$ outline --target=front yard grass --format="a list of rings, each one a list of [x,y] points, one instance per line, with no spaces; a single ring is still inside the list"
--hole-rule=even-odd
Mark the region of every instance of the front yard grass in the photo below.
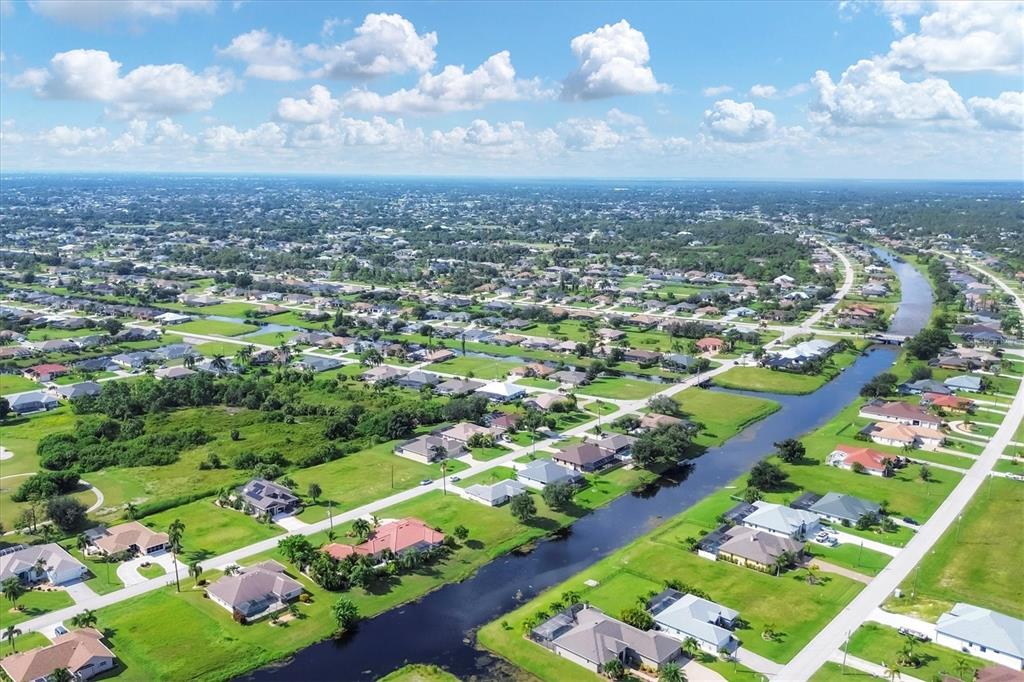
[[[766,399],[707,390],[694,387],[678,393],[674,397],[688,418],[703,425],[704,428],[695,440],[699,445],[717,446],[722,444],[749,424],[764,418],[780,408],[779,403]]]
[[[885,607],[892,611],[912,613],[932,621],[956,602],[964,602],[992,609],[1017,618],[1024,618],[1024,586],[1019,577],[1017,552],[1024,542],[1024,486],[1020,482],[998,477],[990,477],[977,492],[958,522],[954,523],[901,586],[904,596],[900,599],[890,598]],[[915,586],[917,594],[912,598]]]
[[[825,384],[829,378],[824,375],[806,375],[768,369],[761,367],[735,367],[720,375],[716,376],[713,380],[716,385],[726,388],[762,392],[799,395],[812,393]]]
[[[470,356],[460,356],[447,361],[433,363],[428,367],[439,372],[467,377],[473,377],[488,380],[504,379],[516,365],[516,363],[489,358]]]
[[[76,417],[68,407],[62,407],[47,413],[25,417],[9,419],[0,425],[0,444],[9,451],[13,452],[15,456],[2,462],[2,472],[4,477],[16,474],[38,471],[39,462],[36,452],[38,442],[46,435],[72,431],[75,425]],[[8,487],[9,482],[3,486]]]
[[[217,507],[213,502],[213,498],[204,498],[194,502],[169,509],[140,519],[146,526],[165,532],[175,519],[180,519],[185,525],[182,543],[184,547],[184,556],[187,561],[201,560],[284,533],[278,525],[261,523],[254,518],[234,509]]]
[[[6,395],[19,393],[41,389],[41,384],[17,374],[0,374],[0,395]]]
[[[602,398],[607,398],[625,400],[635,400],[647,398],[664,389],[668,385],[623,377],[601,377],[590,383],[577,389],[577,393]]]
[[[259,330],[259,326],[248,324],[206,319],[197,319],[184,323],[175,325],[168,330],[187,334],[189,333],[206,335],[232,337]]]
[[[871,662],[895,662],[897,655],[906,643],[905,639],[896,629],[876,623],[865,623],[858,628],[849,639],[848,653]],[[925,680],[942,679],[946,676],[959,677],[956,667],[957,659],[963,658],[974,672],[993,664],[931,642],[916,643],[914,650],[923,663],[918,667],[902,667],[903,672],[918,679]],[[974,675],[968,673],[965,679],[972,680]]]
[[[443,669],[435,665],[415,664],[409,664],[381,678],[378,682],[459,682],[457,678]]]
[[[59,610],[73,605],[74,601],[66,591],[58,589],[50,590],[33,589],[26,592],[18,601],[18,610],[11,609],[3,611],[3,616],[0,620],[4,627],[18,624],[50,612]],[[10,608],[10,603],[5,600],[5,604],[0,609],[6,609]]]

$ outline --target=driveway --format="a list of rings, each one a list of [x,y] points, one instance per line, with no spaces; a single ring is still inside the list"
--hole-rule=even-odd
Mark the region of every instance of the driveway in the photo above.
[[[166,552],[156,555],[141,556],[121,563],[117,568],[117,575],[126,587],[146,582],[148,579],[137,571],[143,563],[157,564],[163,567],[165,571],[164,578],[169,575],[173,576],[174,566],[173,555]],[[179,561],[178,568],[180,575],[188,576],[188,568]]]
[[[74,600],[76,604],[88,599],[94,598],[98,595],[83,581],[78,581],[63,586],[70,597]]]
[[[911,630],[922,633],[934,641],[936,634],[936,624],[925,621],[911,616],[889,612],[877,607],[870,615],[870,620],[898,629],[902,627]]]
[[[273,522],[290,532],[293,531],[300,531],[308,525],[306,522],[302,521],[293,515],[285,514],[279,514],[273,518]]]
[[[846,533],[833,527],[832,529],[840,543],[845,544],[850,544],[856,546],[863,544],[863,547],[894,557],[900,553],[900,548],[891,546],[880,542]]]

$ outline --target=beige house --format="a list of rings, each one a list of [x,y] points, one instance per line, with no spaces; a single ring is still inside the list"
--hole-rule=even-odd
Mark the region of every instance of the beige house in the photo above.
[[[109,555],[125,552],[149,555],[165,550],[170,539],[166,533],[156,532],[137,521],[130,522],[109,528],[101,526],[89,530],[85,533],[92,545],[90,553],[98,553]]]
[[[48,679],[56,670],[65,669],[77,680],[86,680],[112,669],[115,662],[115,655],[102,643],[103,635],[94,628],[85,628],[56,637],[51,645],[13,654],[0,660],[0,667],[13,682],[35,682]]]

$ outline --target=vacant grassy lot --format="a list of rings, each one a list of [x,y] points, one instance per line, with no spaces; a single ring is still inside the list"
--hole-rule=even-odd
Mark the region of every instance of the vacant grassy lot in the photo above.
[[[957,670],[957,660],[962,659],[968,664],[969,670],[963,679],[972,680],[974,672],[991,665],[991,663],[930,642],[916,644],[914,650],[922,660],[920,667],[904,667],[903,672],[918,679],[925,680],[941,679],[946,675],[957,677],[961,674]],[[875,623],[866,623],[856,630],[850,638],[848,648],[850,654],[869,661],[895,661],[896,656],[904,647],[906,640],[896,629]]]
[[[6,395],[19,393],[41,389],[41,384],[17,374],[0,374],[0,395]]]
[[[735,367],[714,378],[715,384],[726,388],[784,394],[805,394],[812,393],[827,382],[828,377],[824,375],[805,375],[773,370],[761,367]]]
[[[244,339],[239,339],[249,343],[273,346],[278,346],[281,342],[286,342],[296,336],[300,332],[290,331],[271,332],[260,334],[256,334],[244,337]]]
[[[34,472],[39,468],[36,447],[41,438],[49,434],[69,431],[74,428],[76,417],[66,406],[53,411],[28,417],[10,419],[0,425],[0,444],[9,451],[13,452],[15,456],[2,462],[2,473],[5,477],[20,473]]]
[[[403,667],[380,679],[378,682],[459,682],[457,678],[441,668],[433,665],[415,664],[411,664]]]
[[[206,498],[182,505],[140,519],[146,526],[165,532],[174,520],[179,519],[185,524],[185,530],[183,536],[184,558],[188,561],[201,560],[284,533],[283,529],[273,524],[264,524],[241,512],[216,506],[211,498]]]
[[[495,359],[470,356],[461,356],[444,362],[432,363],[429,368],[441,372],[468,377],[474,377],[482,379],[504,379],[517,364]]]
[[[779,404],[771,400],[694,388],[689,388],[673,396],[688,417],[705,427],[695,441],[700,444],[709,446],[720,445],[751,423],[760,420],[779,409]]]
[[[913,613],[932,621],[956,602],[965,602],[992,609],[1017,618],[1024,618],[1024,586],[1019,577],[1019,549],[1024,543],[1024,486],[1020,482],[1001,478],[990,478],[979,490],[964,512],[960,521],[952,526],[901,586],[906,596],[902,599],[890,599],[885,606],[890,610]],[[916,597],[910,597],[916,586]]]
[[[176,325],[170,330],[178,332],[231,337],[258,330],[259,326],[218,320],[199,319]]]
[[[600,377],[586,386],[582,386],[576,391],[580,394],[593,396],[601,398],[608,398],[624,400],[636,400],[646,398],[664,389],[666,385],[653,382],[623,377]]]
[[[25,593],[18,601],[19,610],[14,610],[6,599],[0,609],[1,616],[0,620],[4,627],[17,624],[37,617],[49,612],[72,606],[74,602],[65,590],[46,591],[34,589]]]
[[[212,341],[195,345],[194,349],[202,355],[208,358],[220,355],[230,359],[241,349],[245,347],[241,344],[225,341]]]

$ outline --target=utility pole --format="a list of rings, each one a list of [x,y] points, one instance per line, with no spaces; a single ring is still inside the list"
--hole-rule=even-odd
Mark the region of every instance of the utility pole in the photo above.
[[[862,552],[864,547],[864,543],[862,539],[859,547],[856,566],[859,567],[861,562]]]
[[[333,531],[333,513],[332,515],[333,500],[328,500],[328,514],[330,530]]]
[[[842,676],[846,674],[846,662],[848,649],[848,645],[850,636],[850,631],[848,631],[845,638],[843,646]]]

